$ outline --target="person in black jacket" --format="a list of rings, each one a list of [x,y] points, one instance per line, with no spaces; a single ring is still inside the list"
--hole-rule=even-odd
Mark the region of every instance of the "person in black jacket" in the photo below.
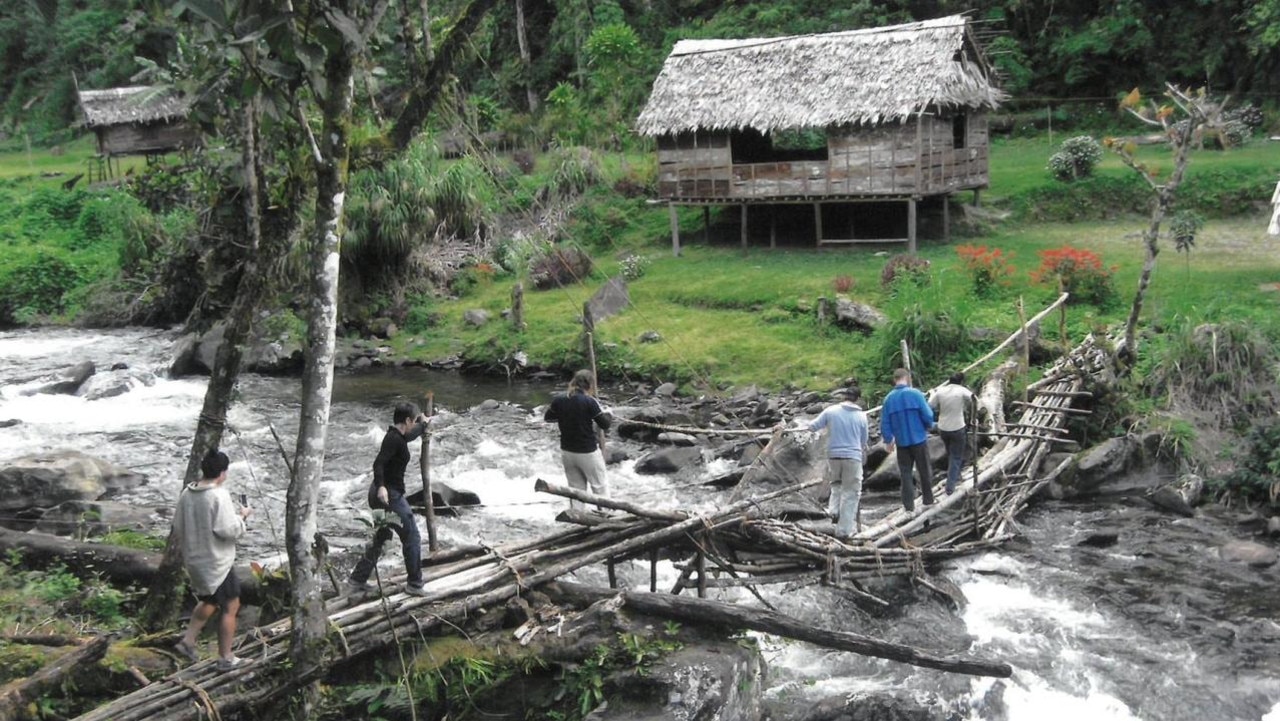
[[[408,578],[405,593],[422,597],[426,593],[422,577],[420,536],[415,517],[407,501],[404,476],[410,457],[408,443],[422,436],[430,420],[411,403],[401,403],[394,408],[393,424],[389,427],[373,464],[373,479],[368,492],[368,502],[371,508],[389,510],[398,515],[399,523],[378,526],[372,541],[352,572],[349,582],[350,591],[357,592],[369,590],[368,580],[381,554],[383,545],[395,533],[401,540]]]
[[[609,495],[603,454],[597,442],[595,426],[607,432],[611,424],[611,417],[602,410],[596,399],[589,394],[595,382],[592,372],[584,369],[576,372],[569,384],[567,395],[554,397],[544,416],[546,421],[559,423],[562,462],[569,486],[603,496]],[[571,499],[570,508],[578,508],[580,503]]]

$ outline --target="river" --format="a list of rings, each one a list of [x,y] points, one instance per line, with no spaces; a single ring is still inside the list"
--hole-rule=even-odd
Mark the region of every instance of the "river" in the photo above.
[[[770,668],[766,693],[771,699],[804,705],[833,695],[893,694],[930,709],[929,718],[998,721],[1115,720],[1280,721],[1280,570],[1227,565],[1215,558],[1215,546],[1245,534],[1243,512],[1211,507],[1189,520],[1158,513],[1136,495],[1120,492],[1083,502],[1042,503],[1022,518],[1022,536],[1004,548],[952,562],[936,571],[961,589],[968,602],[957,612],[926,595],[899,594],[890,613],[867,615],[842,595],[820,587],[770,595],[780,610],[818,624],[952,653],[965,652],[1013,664],[1015,675],[1004,682],[956,676],[760,637]],[[432,479],[478,493],[484,505],[439,522],[442,543],[499,543],[548,532],[564,503],[532,492],[535,478],[562,481],[554,430],[541,421],[539,408],[559,386],[404,368],[338,374],[335,387],[319,522],[338,558],[364,541],[368,468],[396,402],[433,392],[443,417],[432,441]],[[124,494],[124,501],[155,509],[156,532],[166,528],[204,392],[203,378],[169,379],[166,374],[176,333],[142,329],[99,331],[60,329],[0,333],[0,418],[22,421],[0,431],[0,461],[43,451],[78,449],[145,474],[149,482]],[[232,458],[230,482],[256,509],[241,556],[266,563],[281,562],[286,470],[273,430],[292,456],[299,400],[297,379],[245,376],[239,386],[224,448]],[[718,503],[718,494],[695,483],[700,478],[639,475],[630,459],[609,470],[613,492],[648,506],[694,510]],[[95,401],[76,396],[24,395],[41,376],[88,358],[101,373],[136,378],[129,392]],[[1103,549],[1080,543],[1093,533],[1118,530],[1118,542]],[[648,568],[622,569],[623,582],[647,587]],[[868,513],[893,506],[895,492],[867,498]],[[599,582],[603,571],[588,568],[581,577]],[[643,450],[615,439],[634,459]],[[707,476],[727,469],[713,464]]]

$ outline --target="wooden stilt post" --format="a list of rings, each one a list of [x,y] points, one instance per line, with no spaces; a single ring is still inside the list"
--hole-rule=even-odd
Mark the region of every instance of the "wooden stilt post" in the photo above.
[[[748,206],[745,202],[741,205],[740,216],[740,221],[741,229],[740,233],[741,247],[744,253],[748,250],[748,245],[749,230],[748,221]]]
[[[1023,297],[1019,296],[1017,303],[1017,308],[1021,329],[1022,351],[1022,372],[1025,373],[1029,372],[1030,364],[1029,360],[1030,352],[1030,340],[1025,308]],[[1022,401],[1024,402],[1028,400],[1027,392],[1024,384]]]
[[[651,549],[649,554],[650,566],[650,593],[657,593],[657,574],[658,550],[656,547]]]
[[[697,589],[699,598],[706,598],[707,581],[706,574],[706,555],[701,549],[697,551],[696,563],[697,567],[698,583]]]
[[[526,327],[523,319],[524,307],[524,299],[523,286],[521,282],[517,282],[513,287],[511,294],[512,302],[512,307],[511,318],[513,329],[517,332],[523,331]]]
[[[679,220],[676,205],[672,203],[668,205],[672,239],[672,249],[674,257],[679,257],[681,254],[679,228]]]
[[[438,541],[434,510],[434,497],[431,489],[430,472],[430,426],[421,436],[420,455],[420,469],[422,480],[426,522],[428,537],[428,551],[434,553],[438,548]],[[425,414],[430,418],[434,413],[433,391],[428,391]]]
[[[908,249],[911,254],[917,253],[917,202],[915,198],[908,198]]]
[[[583,320],[586,350],[589,362],[589,367],[592,377],[592,385],[590,389],[590,395],[595,398],[598,393],[597,367],[594,346],[594,321],[588,300],[583,306]],[[606,439],[604,430],[596,428],[597,441],[602,458],[607,461],[606,447],[605,443]]]
[[[815,226],[815,241],[817,246],[821,246],[823,238],[823,230],[821,208],[821,204],[814,202]]]
[[[704,205],[702,209],[703,211],[703,239],[705,245],[710,246],[710,231],[711,219],[710,206]]]
[[[776,249],[777,234],[776,211],[777,205],[770,205],[770,249]]]
[[[945,242],[950,243],[951,239],[950,206],[949,195],[942,195],[943,211],[943,234]]]

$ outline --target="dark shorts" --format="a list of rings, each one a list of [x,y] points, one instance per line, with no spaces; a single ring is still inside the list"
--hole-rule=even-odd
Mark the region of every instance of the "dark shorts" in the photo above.
[[[202,596],[197,596],[198,600],[221,608],[231,601],[239,599],[241,592],[241,587],[234,568],[232,568],[224,580],[212,595]]]

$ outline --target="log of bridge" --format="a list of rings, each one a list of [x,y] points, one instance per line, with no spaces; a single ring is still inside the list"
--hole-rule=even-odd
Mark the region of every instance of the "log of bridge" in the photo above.
[[[608,529],[594,534],[580,530],[559,535],[578,548],[571,554],[557,548],[534,549],[518,555],[492,554],[483,567],[472,567],[479,559],[462,559],[454,565],[467,567],[466,572],[449,578],[455,582],[447,587],[442,577],[428,574],[427,597],[418,598],[396,593],[386,599],[391,611],[387,613],[380,599],[352,607],[347,597],[330,603],[326,610],[336,637],[306,674],[295,675],[287,662],[290,625],[288,618],[254,631],[258,640],[246,644],[236,653],[255,662],[240,670],[218,673],[213,660],[202,662],[81,716],[79,721],[192,721],[209,715],[192,701],[198,690],[225,716],[280,700],[295,690],[321,678],[339,662],[386,647],[397,638],[418,638],[434,629],[459,624],[479,609],[500,605],[524,589],[534,588],[581,567],[667,545],[693,531],[749,518],[755,502],[806,489],[817,481],[738,502],[710,516],[695,516],[659,529],[651,519],[637,519],[626,529]],[[446,574],[450,566],[433,567],[433,574]],[[606,535],[614,540],[601,544],[600,535]]]
[[[639,517],[667,521],[678,522],[688,519],[688,514],[677,512],[662,511],[650,509],[618,499],[596,495],[589,492],[548,482],[540,478],[535,481],[535,491],[547,493],[573,499],[603,507],[623,511]]]
[[[623,603],[639,612],[689,623],[706,624],[753,630],[804,641],[825,647],[955,673],[1003,678],[1012,677],[1012,667],[1006,663],[938,655],[914,647],[892,643],[849,632],[826,630],[779,613],[757,608],[666,594],[601,589],[565,582],[546,584],[544,590],[555,600],[565,600],[585,605],[620,596]]]
[[[80,667],[97,662],[104,656],[108,648],[110,638],[104,635],[64,655],[28,678],[13,681],[0,689],[0,721],[7,721],[34,717],[27,712],[27,705],[37,701],[50,692],[62,685],[64,681]]]

